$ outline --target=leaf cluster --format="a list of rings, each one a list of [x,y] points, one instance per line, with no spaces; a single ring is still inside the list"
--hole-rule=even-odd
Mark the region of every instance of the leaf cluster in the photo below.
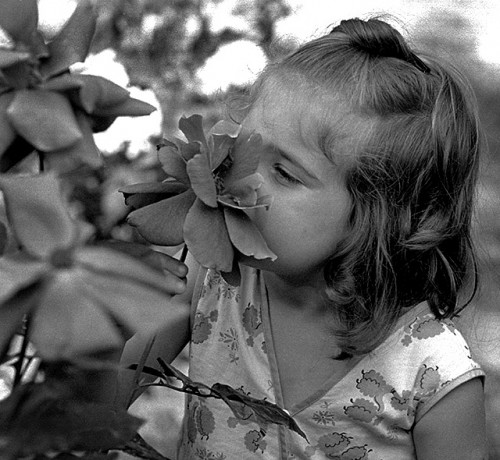
[[[37,0],[3,0],[0,4],[0,190],[2,194],[0,226],[0,366],[10,392],[0,403],[0,458],[13,459],[21,457],[75,459],[74,451],[85,452],[77,458],[97,459],[115,457],[108,451],[118,449],[143,458],[162,459],[136,432],[143,421],[127,413],[135,388],[125,404],[117,396],[118,358],[126,340],[139,331],[151,334],[180,315],[165,285],[161,264],[150,247],[127,242],[102,241],[103,233],[85,219],[74,200],[76,179],[86,167],[94,171],[102,168],[103,160],[92,134],[106,129],[119,116],[147,116],[154,107],[130,97],[129,92],[102,77],[74,73],[71,66],[87,57],[96,27],[97,16],[91,0],[80,0],[73,14],[55,37],[48,39],[39,31]],[[191,227],[183,225],[188,214],[173,216],[171,223],[160,229],[181,235],[205,266],[213,263],[215,253],[204,242],[206,231],[200,232],[200,214],[211,227],[217,214],[221,228],[228,228],[226,245],[217,253],[216,267],[233,268],[233,244],[240,252],[260,258],[274,257],[256,229],[250,231],[243,209],[270,206],[270,198],[259,196],[260,178],[256,171],[260,138],[222,122],[205,137],[200,115],[180,121],[187,140],[164,141],[160,149],[160,161],[168,181],[140,184],[125,188],[126,202],[140,213],[150,205],[190,194],[187,208],[203,208]],[[264,428],[270,423],[279,423],[305,436],[286,412],[266,401],[257,400],[219,383],[210,388],[195,382],[160,360],[164,371],[159,382],[174,378],[181,382],[181,391],[224,400],[238,418],[253,417]],[[142,382],[143,363],[136,366],[136,385]]]
[[[209,387],[203,383],[194,381],[177,369],[159,358],[157,359],[163,371],[147,366],[143,366],[142,371],[159,379],[156,383],[143,384],[147,387],[152,386],[166,387],[203,398],[212,398],[219,399],[225,402],[231,410],[236,418],[240,420],[252,420],[260,425],[264,435],[266,429],[269,424],[273,424],[282,425],[295,432],[307,440],[307,438],[305,434],[289,414],[277,405],[264,399],[258,399],[246,394],[240,390],[225,384],[217,383]],[[180,383],[180,387],[172,383],[172,379]],[[137,369],[139,366],[133,365],[130,369]]]
[[[154,109],[151,105],[130,97],[128,91],[102,77],[72,73],[70,69],[72,65],[85,59],[90,49],[97,18],[90,0],[79,1],[73,14],[60,31],[51,41],[46,41],[38,28],[38,10],[36,0],[6,0],[0,4],[0,31],[4,41],[0,45],[0,172],[6,172],[35,150],[44,156],[46,164],[60,171],[71,169],[78,161],[97,166],[101,164],[100,154],[93,139],[93,133],[108,128],[118,116],[139,116],[151,113]]]

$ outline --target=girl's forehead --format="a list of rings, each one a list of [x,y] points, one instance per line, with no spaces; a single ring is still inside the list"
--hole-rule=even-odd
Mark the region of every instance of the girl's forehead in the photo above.
[[[297,136],[304,145],[315,150],[319,150],[333,160],[333,156],[345,154],[351,155],[362,137],[359,132],[360,124],[364,125],[362,130],[365,135],[373,124],[373,120],[369,120],[354,111],[342,96],[334,91],[327,92],[322,88],[300,81],[291,82],[287,79],[278,81],[274,78],[269,82],[264,83],[243,125],[259,132],[265,139],[272,141],[274,136]]]

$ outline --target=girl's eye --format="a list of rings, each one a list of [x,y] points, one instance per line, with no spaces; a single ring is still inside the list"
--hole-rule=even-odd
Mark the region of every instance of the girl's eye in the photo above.
[[[302,182],[296,178],[292,175],[285,169],[279,164],[274,164],[273,167],[276,175],[279,180],[285,182],[289,184],[299,184]]]

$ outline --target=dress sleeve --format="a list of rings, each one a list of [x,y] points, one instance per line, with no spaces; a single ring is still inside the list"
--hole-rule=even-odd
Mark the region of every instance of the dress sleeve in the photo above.
[[[469,346],[461,334],[450,321],[440,321],[443,330],[428,342],[429,349],[433,351],[427,355],[419,368],[415,381],[414,392],[416,405],[415,424],[440,400],[458,386],[474,378],[480,378],[484,381],[485,374],[478,363],[473,359]]]

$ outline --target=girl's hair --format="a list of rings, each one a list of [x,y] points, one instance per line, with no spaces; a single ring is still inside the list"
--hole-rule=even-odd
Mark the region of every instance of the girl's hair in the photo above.
[[[350,229],[325,267],[328,300],[334,305],[335,333],[344,356],[369,352],[385,339],[404,310],[426,300],[437,318],[448,318],[457,313],[460,292],[471,280],[477,286],[477,272],[470,232],[473,202],[482,139],[473,92],[465,79],[455,68],[429,56],[418,57],[410,48],[400,33],[383,20],[344,20],[327,35],[307,43],[279,62],[269,65],[254,86],[252,99],[260,97],[269,81],[295,80],[323,97],[324,105],[330,105],[333,97],[349,115],[346,130],[351,132],[349,147],[356,145],[355,152],[345,156],[345,183],[353,201],[349,219]],[[324,138],[319,145],[325,145],[325,155],[338,157],[338,151],[331,151],[336,141],[326,142]],[[329,129],[333,140],[342,122],[332,119]]]

